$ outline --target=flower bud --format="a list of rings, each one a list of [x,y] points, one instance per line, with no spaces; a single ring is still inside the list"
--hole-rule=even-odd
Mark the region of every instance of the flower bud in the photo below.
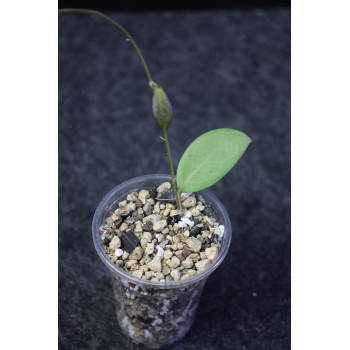
[[[172,117],[172,108],[170,103],[165,92],[159,85],[153,87],[153,112],[156,122],[163,132],[165,132],[170,124]]]

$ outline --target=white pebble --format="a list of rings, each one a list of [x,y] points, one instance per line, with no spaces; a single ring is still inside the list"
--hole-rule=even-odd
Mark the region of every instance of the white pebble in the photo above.
[[[184,214],[184,218],[189,218],[193,215],[192,214],[188,209]]]
[[[118,257],[122,256],[124,252],[123,250],[118,248],[118,249],[115,250],[115,255]]]
[[[206,221],[211,225],[213,225],[213,221],[208,218],[206,218]]]
[[[188,198],[192,193],[183,193],[185,192],[181,193],[181,201],[182,201]]]
[[[223,236],[225,228],[224,225],[221,225],[215,229],[215,233],[221,238]]]
[[[146,329],[144,329],[144,334],[146,339],[149,338],[153,338],[153,336],[151,332]]]
[[[190,220],[187,218],[183,217],[182,219],[181,217],[181,221],[188,225],[188,226],[192,227],[194,226],[194,222]]]
[[[162,260],[164,253],[164,249],[158,245],[156,247],[158,251],[157,250],[157,254]]]

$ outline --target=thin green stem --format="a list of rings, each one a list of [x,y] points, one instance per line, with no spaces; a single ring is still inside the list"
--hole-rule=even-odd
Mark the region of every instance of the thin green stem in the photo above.
[[[170,150],[168,138],[166,130],[162,132],[164,132],[164,138],[166,146],[168,156],[170,171],[172,179],[172,183],[174,194],[176,198],[176,201],[177,207],[180,211],[182,209],[181,202],[181,196],[180,198],[181,193],[177,188],[173,167]]]
[[[108,16],[98,11],[97,11],[86,9],[64,8],[66,9],[59,9],[58,14],[69,13],[78,13],[91,14],[96,15],[102,18],[111,23],[119,29],[127,38],[131,43],[136,51],[141,61],[149,82],[149,83],[152,88],[153,82],[153,81],[147,65],[143,56],[138,46],[132,37],[123,26]]]
[[[67,8],[63,9],[59,9],[57,14],[71,13],[75,13],[92,14],[98,16],[111,23],[121,31],[131,43],[136,51],[140,59],[148,79],[150,87],[153,89],[159,87],[157,83],[153,82],[152,78],[147,65],[143,56],[138,46],[132,37],[125,28],[116,21],[104,14],[98,11],[86,9]],[[177,188],[174,171],[173,168],[168,139],[166,131],[164,131],[164,139],[166,146],[169,162],[170,169],[172,180],[173,189],[178,209],[180,210],[182,209],[181,202],[181,190]]]

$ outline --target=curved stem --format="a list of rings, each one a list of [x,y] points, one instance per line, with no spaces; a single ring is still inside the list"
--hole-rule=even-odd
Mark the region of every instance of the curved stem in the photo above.
[[[150,74],[149,70],[141,52],[138,46],[132,37],[123,26],[108,16],[98,11],[86,9],[64,8],[66,9],[60,9],[58,10],[58,14],[69,13],[78,13],[91,14],[96,15],[102,18],[111,23],[119,29],[127,38],[131,43],[136,51],[141,61],[151,87],[154,84]]]

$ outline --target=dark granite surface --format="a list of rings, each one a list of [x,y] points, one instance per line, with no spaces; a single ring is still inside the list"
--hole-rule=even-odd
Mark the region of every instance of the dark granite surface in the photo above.
[[[234,169],[212,189],[225,205],[230,215],[233,228],[232,243],[226,259],[207,281],[193,327],[189,334],[172,349],[258,349],[290,349],[290,9],[248,10],[199,12],[109,13],[127,27],[141,47],[154,79],[165,88],[173,105],[174,119],[169,131],[174,163],[178,162],[185,149],[194,138],[213,128],[232,127],[246,132],[254,141]],[[95,208],[106,192],[124,180],[144,174],[168,172],[167,156],[156,125],[152,119],[151,100],[152,94],[139,61],[131,46],[114,27],[98,18],[85,15],[62,15],[59,19],[59,318],[59,349],[140,349],[121,334],[115,316],[111,283],[108,271],[95,253],[91,236],[91,222]]]

